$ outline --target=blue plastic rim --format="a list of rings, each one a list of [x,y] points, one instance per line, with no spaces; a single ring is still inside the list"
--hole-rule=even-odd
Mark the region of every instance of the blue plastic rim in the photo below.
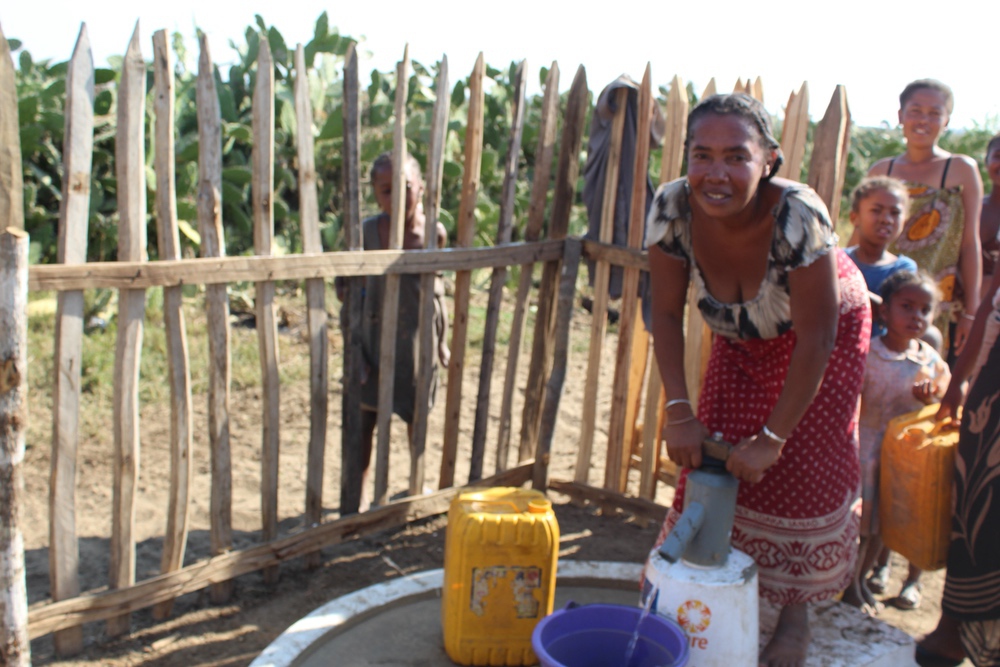
[[[624,664],[629,643],[635,631],[642,612],[640,608],[623,605],[595,604],[576,606],[571,603],[565,609],[554,612],[538,623],[532,635],[532,647],[542,667],[683,667],[688,664],[689,652],[687,639],[681,628],[671,621],[652,612],[642,620],[637,645],[628,666]]]

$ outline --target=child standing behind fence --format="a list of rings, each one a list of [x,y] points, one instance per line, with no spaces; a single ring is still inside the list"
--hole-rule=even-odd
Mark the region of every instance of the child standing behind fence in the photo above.
[[[359,388],[344,387],[345,391],[360,389],[362,409],[362,498],[356,502],[362,512],[368,505],[368,481],[374,431],[377,423],[379,375],[379,362],[385,276],[367,276],[364,281],[360,338],[362,353],[362,382]],[[417,374],[419,313],[421,299],[420,274],[403,274],[400,278],[393,399],[393,412],[406,422],[412,456]],[[375,198],[382,213],[362,221],[363,250],[379,250],[388,248],[392,202],[393,165],[391,153],[385,152],[377,158],[371,167],[370,176]],[[422,204],[424,184],[417,159],[407,154],[405,178],[406,202],[403,250],[425,249],[425,217]],[[437,277],[434,289],[433,345],[437,351],[428,407],[433,404],[437,385],[437,361],[447,367],[450,354],[446,342],[447,314],[442,280]],[[437,248],[444,248],[447,243],[446,229],[437,221]],[[337,284],[338,297],[343,301],[343,285]],[[342,511],[350,511],[353,503],[345,502]]]
[[[862,387],[859,429],[863,503],[858,573],[851,587],[845,592],[844,601],[859,607],[873,615],[880,607],[864,579],[875,563],[882,547],[878,522],[878,486],[882,442],[888,422],[893,418],[911,412],[940,399],[947,387],[950,377],[949,369],[938,352],[921,339],[933,319],[939,295],[935,281],[925,272],[898,271],[884,280],[880,293],[882,303],[877,310],[886,334],[872,341]],[[912,567],[899,597],[902,602],[917,606],[920,594],[920,570]]]

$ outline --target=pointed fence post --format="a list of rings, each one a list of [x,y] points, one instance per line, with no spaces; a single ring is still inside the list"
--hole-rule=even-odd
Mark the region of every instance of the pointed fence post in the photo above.
[[[817,125],[814,133],[813,150],[810,162],[808,183],[817,193],[826,204],[832,221],[838,220],[849,142],[851,117],[847,101],[846,90],[843,85],[837,85],[823,119]]]
[[[76,489],[81,367],[84,323],[84,295],[82,290],[60,291],[57,297],[53,384],[53,440],[50,484],[49,573],[52,598],[56,601],[77,597],[80,592],[79,569],[79,545],[76,530]],[[94,114],[94,65],[86,26],[82,23],[67,73],[63,153],[64,173],[60,211],[58,261],[63,264],[86,263],[92,168]],[[78,626],[55,632],[54,637],[55,652],[61,656],[75,655],[83,649],[82,627]]]
[[[785,109],[785,118],[782,126],[781,141],[781,149],[784,160],[776,176],[783,178],[788,178],[795,181],[800,181],[803,161],[807,142],[807,134],[809,121],[808,110],[809,95],[807,82],[803,82],[798,92],[793,91],[790,95],[788,103]]]
[[[135,583],[135,544],[134,531],[141,437],[138,384],[145,311],[145,289],[120,289],[119,295],[118,332],[114,377],[113,425],[115,449],[115,468],[113,484],[113,519],[111,544],[110,589],[125,588]],[[116,153],[116,173],[118,190],[119,224],[118,261],[144,261],[147,245],[146,231],[147,221],[144,136],[146,85],[146,66],[139,45],[139,26],[138,21],[123,62],[118,98]],[[106,633],[113,638],[130,630],[130,613],[107,619]]]
[[[231,369],[228,287],[224,284],[206,285],[205,305],[209,348],[208,415],[208,432],[211,455],[210,550],[213,556],[225,553],[232,548],[232,477],[229,422]],[[200,255],[204,257],[225,257],[225,240],[222,219],[222,149],[221,116],[207,36],[202,33],[199,37],[200,49],[197,83],[197,109],[199,146],[198,177],[199,185],[197,205],[198,225],[201,238]],[[218,604],[228,601],[233,592],[232,580],[212,584],[210,594],[212,602]]]

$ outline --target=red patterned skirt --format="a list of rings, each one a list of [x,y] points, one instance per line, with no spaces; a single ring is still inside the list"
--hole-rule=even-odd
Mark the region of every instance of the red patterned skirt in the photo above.
[[[842,252],[837,251],[840,306],[836,341],[819,392],[783,448],[782,455],[757,484],[740,483],[732,545],[753,557],[759,568],[760,594],[776,604],[785,605],[829,599],[847,587],[855,571],[860,512],[860,472],[857,435],[859,398],[869,344],[871,319],[867,288],[855,266]],[[733,443],[759,432],[773,410],[783,386],[796,338],[793,330],[773,339],[745,341],[715,337],[698,406],[698,417],[707,428]],[[676,497],[657,541],[658,546],[675,524],[683,507],[686,471],[678,482]]]

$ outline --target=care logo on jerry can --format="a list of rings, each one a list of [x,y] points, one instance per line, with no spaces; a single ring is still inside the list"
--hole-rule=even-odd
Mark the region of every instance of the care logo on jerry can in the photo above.
[[[704,649],[708,648],[708,638],[693,636],[706,631],[710,627],[712,614],[708,605],[699,600],[689,599],[681,604],[677,609],[676,617],[678,623],[689,636],[690,646],[693,648]]]

